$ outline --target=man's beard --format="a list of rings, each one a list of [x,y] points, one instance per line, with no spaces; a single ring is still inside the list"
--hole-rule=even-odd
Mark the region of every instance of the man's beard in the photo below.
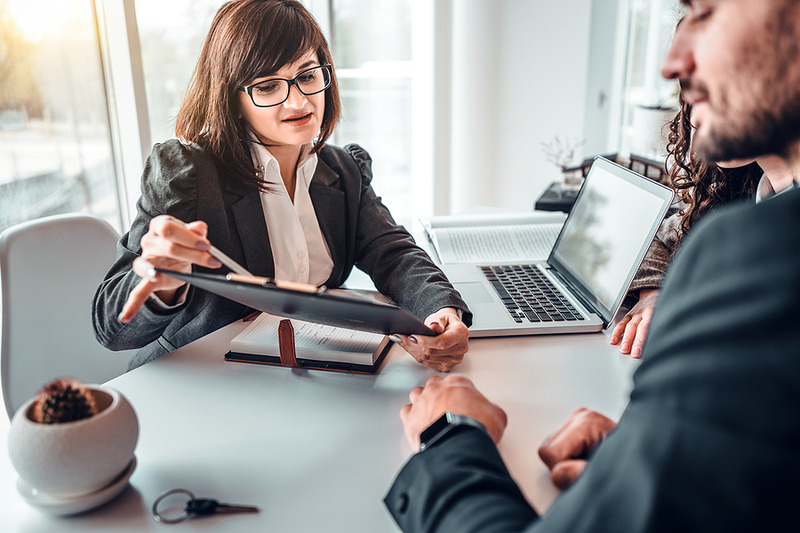
[[[800,98],[781,108],[752,110],[746,115],[739,115],[738,120],[710,126],[708,131],[695,136],[693,147],[698,156],[709,162],[754,158],[766,155],[773,154],[783,157],[789,156],[792,147],[800,138]]]

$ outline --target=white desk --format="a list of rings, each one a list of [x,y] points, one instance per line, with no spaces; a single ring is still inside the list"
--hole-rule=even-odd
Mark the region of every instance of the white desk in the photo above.
[[[138,465],[128,487],[117,500],[86,514],[67,518],[50,517],[27,505],[15,490],[16,476],[7,455],[7,431],[0,433],[0,531],[18,532],[195,530],[295,532],[368,532],[397,531],[381,501],[398,471],[410,454],[398,415],[410,389],[426,380],[433,372],[419,365],[399,347],[394,347],[377,375],[368,376],[223,362],[228,340],[243,328],[238,322],[108,383],[127,395],[139,415],[141,431],[136,453]],[[636,362],[618,354],[604,334],[474,339],[465,362],[454,371],[470,377],[488,397],[508,412],[509,424],[500,451],[529,500],[542,512],[557,495],[535,450],[548,434],[558,428],[574,408],[584,406],[618,418],[626,404]],[[149,510],[156,496],[164,490],[179,487],[229,503],[255,504],[262,508],[258,515],[218,516],[168,526],[154,522]]]

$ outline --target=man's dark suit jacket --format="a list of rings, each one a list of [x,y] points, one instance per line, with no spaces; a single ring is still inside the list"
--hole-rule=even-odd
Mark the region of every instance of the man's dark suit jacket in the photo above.
[[[796,507],[800,501],[800,191],[792,191],[755,206],[737,206],[707,217],[686,239],[667,274],[627,408],[615,430],[599,445],[581,477],[540,518],[528,505],[507,472],[491,440],[478,430],[468,429],[413,457],[401,472],[384,502],[404,531],[469,532],[473,531],[586,532],[720,532],[797,530]],[[539,443],[530,443],[532,459]]]
[[[258,191],[228,180],[210,155],[198,147],[172,140],[155,146],[146,164],[142,180],[142,194],[137,204],[138,213],[129,232],[122,236],[117,246],[117,257],[95,294],[93,306],[93,324],[98,341],[112,350],[141,348],[129,363],[129,368],[135,368],[249,314],[252,310],[240,304],[205,291],[189,288],[186,305],[165,313],[147,305],[126,325],[116,320],[130,292],[141,279],[131,270],[133,260],[141,254],[140,238],[148,231],[150,220],[157,215],[168,214],[186,222],[201,220],[208,224],[208,240],[256,276],[274,277],[274,265],[264,213]],[[372,188],[371,158],[359,145],[349,145],[344,149],[328,145],[318,152],[318,162],[309,190],[321,229],[332,256],[334,268],[325,285],[331,288],[341,286],[355,265],[370,275],[377,289],[421,319],[444,307],[454,307],[464,311],[463,321],[469,326],[471,317],[466,304],[425,252],[417,246],[406,230],[395,222]],[[199,271],[214,271],[195,267]]]

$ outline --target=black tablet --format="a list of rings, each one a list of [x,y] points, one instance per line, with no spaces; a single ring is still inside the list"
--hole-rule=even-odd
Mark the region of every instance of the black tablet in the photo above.
[[[157,268],[157,272],[177,278],[201,289],[209,291],[255,309],[275,315],[363,331],[385,334],[405,334],[437,335],[419,319],[407,311],[395,305],[385,303],[357,294],[349,295],[343,290],[328,291],[322,288],[272,280],[268,278],[250,277],[231,274],[227,276],[201,273],[186,273]]]

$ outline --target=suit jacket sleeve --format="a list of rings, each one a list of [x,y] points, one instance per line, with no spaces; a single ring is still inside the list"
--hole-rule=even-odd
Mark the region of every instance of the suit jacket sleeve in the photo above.
[[[129,363],[129,368],[133,368],[171,351],[241,317],[247,310],[245,306],[207,292],[188,288],[186,303],[178,308],[162,311],[145,304],[138,314],[126,325],[116,320],[131,291],[141,280],[132,270],[132,263],[141,253],[141,239],[148,230],[151,219],[158,215],[168,214],[186,222],[202,219],[209,223],[209,237],[237,260],[241,260],[238,248],[231,248],[231,230],[226,231],[225,213],[218,173],[211,159],[198,148],[185,145],[175,139],[165,143],[156,145],[146,163],[142,179],[142,193],[137,203],[137,214],[129,231],[121,237],[117,244],[117,257],[95,293],[92,312],[95,335],[100,343],[112,350],[142,348]],[[205,200],[206,208],[201,208],[198,196],[202,187],[202,194],[214,196],[214,200]],[[208,210],[219,214],[220,220],[207,217]]]
[[[705,217],[678,252],[665,281],[628,406],[617,427],[597,449],[581,477],[558,498],[542,518],[530,520],[528,532],[580,532],[631,531],[643,532],[774,531],[794,522],[794,503],[800,495],[797,482],[800,469],[800,424],[796,423],[800,406],[800,326],[800,192],[791,192],[754,207],[739,207]],[[490,504],[501,497],[504,511],[521,517],[530,512],[493,488],[491,496],[473,498],[471,509],[459,507],[444,530],[428,519],[440,500],[436,490],[459,482],[461,495],[481,494],[487,480],[504,475],[496,468],[477,463],[488,447],[467,446],[455,440],[445,440],[436,458],[418,453],[397,480],[410,495],[408,509],[399,522],[405,531],[473,531],[472,524],[486,521],[482,500]],[[444,472],[433,485],[415,471]]]
[[[356,241],[356,265],[370,275],[377,289],[382,293],[388,295],[402,307],[407,309],[421,319],[444,307],[460,308],[464,313],[462,319],[467,326],[471,325],[472,315],[465,302],[425,251],[420,248],[405,228],[397,224],[372,187],[372,161],[368,153],[358,145],[352,144],[345,147],[358,166],[361,183],[360,200]]]
[[[93,319],[98,340],[111,349],[138,348],[156,339],[179,310],[158,312],[146,304],[130,324],[123,325],[116,319],[131,291],[142,280],[132,271],[132,263],[141,253],[141,239],[148,230],[151,219],[158,215],[167,213],[185,221],[194,220],[196,198],[194,192],[195,171],[192,166],[175,164],[179,158],[184,164],[188,162],[185,157],[176,157],[177,143],[155,145],[146,163],[142,179],[142,194],[137,203],[137,214],[129,231],[117,242],[117,257],[95,295],[93,309]]]
[[[491,438],[481,430],[470,428],[458,433],[414,456],[403,469],[384,500],[389,511],[404,532],[504,532],[521,531],[537,517],[536,513],[528,504],[509,474]]]

